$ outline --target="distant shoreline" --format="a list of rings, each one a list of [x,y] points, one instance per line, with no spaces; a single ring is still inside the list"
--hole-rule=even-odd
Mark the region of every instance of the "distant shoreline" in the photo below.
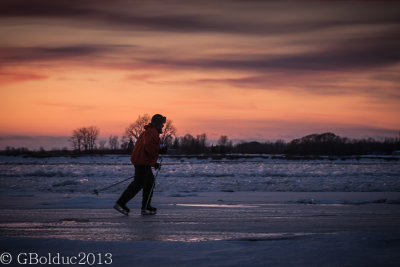
[[[354,140],[338,136],[333,133],[328,133],[308,135],[290,142],[286,142],[279,140],[275,142],[266,142],[262,143],[257,141],[244,142],[234,144],[226,138],[224,142],[220,142],[216,145],[206,143],[206,138],[202,139],[198,135],[197,139],[192,136],[183,138],[176,138],[174,142],[170,142],[165,144],[168,148],[168,155],[176,157],[219,158],[228,158],[230,159],[252,157],[259,157],[265,155],[287,159],[321,159],[321,157],[338,157],[345,158],[350,157],[355,158],[365,155],[379,156],[391,159],[393,158],[397,160],[396,156],[400,156],[400,138],[389,138],[382,141],[378,141],[371,138],[358,140]],[[129,155],[134,147],[134,142],[130,141],[129,145],[121,145],[120,147],[108,148],[103,146],[83,147],[86,149],[70,149],[66,148],[60,149],[46,150],[42,148],[39,150],[30,150],[25,147],[8,147],[0,151],[0,155],[34,157],[47,157],[68,156],[75,157],[91,155]]]
[[[381,153],[358,155],[306,155],[284,154],[252,154],[240,153],[218,154],[206,153],[204,154],[174,154],[162,155],[162,157],[173,158],[177,159],[188,158],[202,160],[226,160],[247,159],[262,158],[260,159],[295,160],[350,160],[373,159],[381,159],[387,161],[400,161],[400,155],[398,154]],[[129,156],[131,152],[123,151],[118,151],[102,150],[87,152],[80,152],[69,150],[58,151],[57,149],[52,151],[0,151],[0,156],[30,157],[35,158],[69,157],[76,157],[99,156],[118,155],[122,156],[124,155]]]

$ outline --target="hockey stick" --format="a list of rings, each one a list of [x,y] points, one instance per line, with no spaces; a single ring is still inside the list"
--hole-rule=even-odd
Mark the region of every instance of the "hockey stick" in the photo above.
[[[99,189],[95,189],[93,190],[93,194],[94,194],[98,195],[100,191],[104,191],[119,184],[128,180],[132,178],[134,178],[134,176],[132,176],[130,177],[125,179],[121,181],[114,183],[109,186]]]

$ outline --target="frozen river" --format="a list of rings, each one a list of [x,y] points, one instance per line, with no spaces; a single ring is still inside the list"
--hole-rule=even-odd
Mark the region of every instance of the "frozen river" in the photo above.
[[[140,200],[134,199],[129,205],[132,210],[130,216],[123,216],[111,208],[118,195],[108,195],[101,197],[73,197],[65,198],[53,194],[37,196],[10,195],[1,197],[2,204],[0,229],[3,236],[62,238],[75,240],[110,241],[191,241],[244,240],[268,240],[297,238],[315,234],[334,234],[347,231],[375,231],[379,229],[385,232],[399,232],[400,218],[400,209],[398,204],[376,203],[381,199],[400,199],[400,193],[293,193],[244,192],[240,193],[202,193],[194,197],[173,197],[155,196],[153,203],[160,209],[156,216],[140,216]],[[332,204],[306,204],[302,200],[315,198],[326,203],[332,202]],[[338,204],[335,198],[345,199],[354,204]],[[369,198],[369,203],[361,204]]]
[[[400,161],[391,161],[383,159],[377,159],[343,160],[339,159],[313,160],[292,160],[278,159],[271,157],[240,158],[232,160],[222,160],[187,158],[163,157],[163,167],[158,177],[156,191],[172,194],[187,193],[233,191],[290,192],[377,192],[400,192]],[[10,157],[0,157],[0,190],[33,190],[43,192],[76,193],[90,193],[96,188],[100,188],[132,176],[135,171],[129,160],[129,156],[89,156],[87,157],[57,157],[40,159],[34,158]],[[108,191],[117,193],[124,189],[126,183],[113,188]]]
[[[128,182],[123,183],[97,195],[92,194],[94,188],[100,188],[129,177],[134,173],[127,156],[102,156],[104,157],[56,158],[39,159],[16,157],[1,157],[0,169],[0,260],[12,259],[11,266],[19,266],[16,261],[21,253],[31,252],[41,255],[93,255],[105,265],[111,254],[114,266],[389,266],[398,266],[400,262],[400,204],[399,162],[380,159],[293,161],[270,158],[259,158],[228,160],[208,160],[165,158],[163,167],[157,178],[157,188],[152,202],[159,210],[156,216],[139,216],[140,196],[127,203],[131,210],[130,216],[124,216],[112,209],[113,204]]]
[[[134,199],[130,204],[131,216],[122,215],[111,208],[117,196],[113,194],[103,194],[99,196],[48,194],[31,195],[11,194],[2,194],[0,200],[0,250],[12,254],[14,261],[20,253],[32,252],[41,255],[96,255],[97,260],[111,254],[114,266],[323,266],[397,266],[400,262],[400,209],[395,200],[400,198],[399,192],[358,192],[354,193],[320,192],[203,192],[195,196],[175,197],[156,195],[153,202],[160,210],[155,216],[139,216],[140,201]],[[324,204],[312,203],[313,198]]]

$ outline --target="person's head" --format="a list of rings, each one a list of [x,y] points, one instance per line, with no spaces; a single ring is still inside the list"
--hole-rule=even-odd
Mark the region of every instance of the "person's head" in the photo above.
[[[165,117],[160,114],[156,114],[152,117],[151,121],[151,125],[156,129],[157,129],[158,133],[161,134],[165,123],[166,123],[166,117]]]

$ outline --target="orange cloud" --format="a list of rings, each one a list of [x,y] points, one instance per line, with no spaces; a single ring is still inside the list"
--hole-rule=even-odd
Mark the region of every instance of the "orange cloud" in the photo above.
[[[126,127],[141,114],[162,113],[174,121],[180,135],[206,133],[213,137],[223,134],[236,138],[264,138],[297,137],[317,131],[331,131],[339,134],[392,136],[400,124],[400,78],[399,3],[340,2],[298,1],[283,3],[264,1],[233,1],[223,7],[210,0],[198,2],[186,1],[147,3],[123,1],[84,2],[72,4],[68,1],[43,0],[38,3],[27,1],[0,1],[0,30],[5,38],[0,41],[0,134],[25,135],[69,135],[74,128],[89,125],[99,126],[102,136],[122,135]]]

